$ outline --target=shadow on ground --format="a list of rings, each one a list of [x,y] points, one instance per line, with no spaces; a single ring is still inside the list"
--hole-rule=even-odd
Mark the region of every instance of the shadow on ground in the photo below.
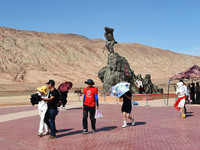
[[[195,115],[186,115],[186,118],[194,116]]]
[[[133,126],[145,125],[147,123],[145,122],[135,122],[135,125]],[[130,123],[126,124],[129,126],[132,126],[132,124]]]
[[[104,127],[97,129],[97,132],[102,131],[110,131],[118,127],[116,126],[107,126],[109,127]]]
[[[70,108],[66,110],[77,110],[82,109],[82,107],[78,107],[76,108]]]
[[[68,129],[62,129],[56,130],[59,132],[66,132],[74,129],[72,128]]]
[[[80,134],[82,133],[82,130],[76,130],[78,131],[74,131],[63,134],[60,134],[56,136],[58,138],[71,135]]]

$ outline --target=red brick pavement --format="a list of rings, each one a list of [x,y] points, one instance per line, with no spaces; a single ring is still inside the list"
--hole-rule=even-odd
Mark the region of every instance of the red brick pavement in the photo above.
[[[25,118],[6,122],[0,123],[0,149],[3,150],[33,150],[48,150],[61,150],[100,150],[127,150],[131,149],[138,150],[180,150],[195,150],[200,149],[200,107],[192,106],[188,107],[188,117],[184,119],[178,117],[181,115],[171,107],[133,107],[133,112],[136,123],[136,125],[125,128],[121,128],[122,122],[122,115],[120,109],[121,109],[120,105],[101,105],[100,107],[104,117],[97,120],[97,133],[94,134],[82,135],[82,109],[72,109],[64,111],[60,111],[56,119],[56,123],[58,131],[57,135],[57,139],[51,140],[47,140],[48,136],[38,137],[37,136],[39,121],[39,116]],[[90,128],[90,120],[89,123]]]

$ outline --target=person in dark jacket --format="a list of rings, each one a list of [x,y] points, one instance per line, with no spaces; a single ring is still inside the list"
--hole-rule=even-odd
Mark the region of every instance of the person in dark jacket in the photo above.
[[[200,104],[200,89],[199,82],[196,82],[196,86],[195,90],[196,96],[196,103],[199,104]]]
[[[132,108],[131,100],[132,96],[132,92],[130,91],[127,92],[120,97],[121,100],[122,98],[123,102],[121,110],[123,114],[124,125],[123,123],[122,128],[128,127],[127,126],[127,118],[131,120],[132,125],[136,124],[135,123],[134,119],[130,116]]]
[[[65,110],[66,110],[65,106],[67,103],[67,101],[68,91],[64,92],[60,92],[61,99],[62,105],[62,109]]]
[[[197,103],[195,101],[195,84],[194,83],[190,84],[193,86],[190,88],[190,92],[192,103],[193,104]]]
[[[51,132],[50,137],[47,139],[55,139],[56,137],[56,131],[57,133],[55,122],[56,115],[58,114],[57,105],[59,101],[59,93],[57,89],[55,87],[55,82],[52,80],[48,80],[50,81],[45,84],[47,84],[49,89],[50,89],[50,91],[48,95],[48,98],[42,98],[42,100],[47,101],[48,108],[46,113],[45,116],[44,122],[46,123],[49,128]]]

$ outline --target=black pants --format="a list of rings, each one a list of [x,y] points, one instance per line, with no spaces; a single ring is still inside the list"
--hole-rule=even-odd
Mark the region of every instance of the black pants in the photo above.
[[[83,110],[83,129],[89,130],[88,129],[88,120],[87,122],[88,115],[88,111],[90,114],[90,118],[91,122],[92,130],[96,130],[96,126],[95,128],[96,123],[95,114],[95,109],[96,111],[95,107],[91,107],[84,105]]]
[[[62,104],[64,108],[67,102],[67,99],[63,99],[65,100],[62,100]]]
[[[61,99],[62,103],[62,105],[64,108],[67,102],[67,100],[68,92],[60,92]]]
[[[185,105],[184,104],[184,109],[185,115],[187,112],[187,110]]]
[[[139,94],[142,94],[143,90],[143,88],[141,86],[139,89]]]

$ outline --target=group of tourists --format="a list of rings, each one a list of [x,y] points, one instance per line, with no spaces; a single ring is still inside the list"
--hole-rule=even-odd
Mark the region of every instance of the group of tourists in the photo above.
[[[49,134],[49,129],[50,131],[50,137],[47,139],[55,139],[56,137],[57,130],[56,129],[55,120],[56,116],[58,113],[58,103],[60,99],[59,91],[55,88],[55,82],[52,80],[48,80],[50,81],[46,83],[48,87],[44,86],[37,88],[38,92],[37,93],[41,96],[41,100],[38,104],[38,110],[40,117],[40,122],[39,127],[38,136],[43,137],[41,136]],[[84,90],[83,93],[83,117],[82,122],[83,130],[82,134],[95,133],[96,131],[96,120],[95,115],[96,109],[99,109],[98,94],[98,90],[95,86],[94,88],[94,84],[93,80],[89,79],[84,83],[88,85]],[[188,89],[184,82],[181,80],[177,84],[176,92],[175,92],[178,96],[178,98],[174,106],[176,110],[181,111],[181,118],[185,118],[186,116],[186,109],[185,104],[186,106],[187,99],[191,94]],[[131,123],[131,125],[135,125],[135,121],[131,116],[132,105],[131,101],[132,97],[132,93],[130,89],[129,91],[123,94],[120,98],[121,101],[123,101],[122,108],[121,106],[121,111],[123,115],[123,123],[122,128],[128,127],[127,126],[127,119],[130,119]],[[88,132],[88,113],[90,116],[91,123],[92,129],[92,131]],[[51,91],[47,94],[47,87]],[[199,86],[197,83],[196,86],[195,91]],[[200,93],[196,92],[196,97],[198,98],[198,94]],[[192,87],[194,87],[193,85],[192,83]]]
[[[39,127],[38,136],[41,137],[44,135],[50,134],[50,135],[48,139],[55,139],[56,137],[56,133],[57,133],[55,121],[56,116],[58,113],[58,105],[57,105],[60,99],[59,93],[57,89],[55,87],[55,82],[52,80],[50,80],[46,83],[48,87],[44,86],[37,88],[38,92],[36,93],[41,96],[41,100],[38,104],[38,110],[40,117],[40,122]],[[94,84],[93,80],[89,79],[84,83],[88,85],[84,90],[83,95],[84,93],[83,100],[83,117],[82,121],[83,129],[83,134],[94,133],[96,132],[96,120],[95,115],[96,109],[99,109],[98,94],[98,90],[95,86],[94,88]],[[123,114],[123,121],[124,121],[122,126],[123,128],[127,127],[127,119],[130,119],[132,125],[136,124],[135,123],[134,119],[130,116],[132,108],[131,99],[132,95],[131,91],[128,91],[119,98],[123,101],[122,109],[121,110]],[[92,130],[93,131],[88,132],[88,123],[87,118],[88,120],[88,115],[89,113],[91,122]],[[47,87],[50,90],[48,94],[47,93]],[[50,133],[49,132],[50,129]]]
[[[196,84],[194,83],[188,84],[188,89],[190,93],[190,100],[192,100],[192,103],[195,104],[200,104],[200,89],[199,82],[196,82]]]

